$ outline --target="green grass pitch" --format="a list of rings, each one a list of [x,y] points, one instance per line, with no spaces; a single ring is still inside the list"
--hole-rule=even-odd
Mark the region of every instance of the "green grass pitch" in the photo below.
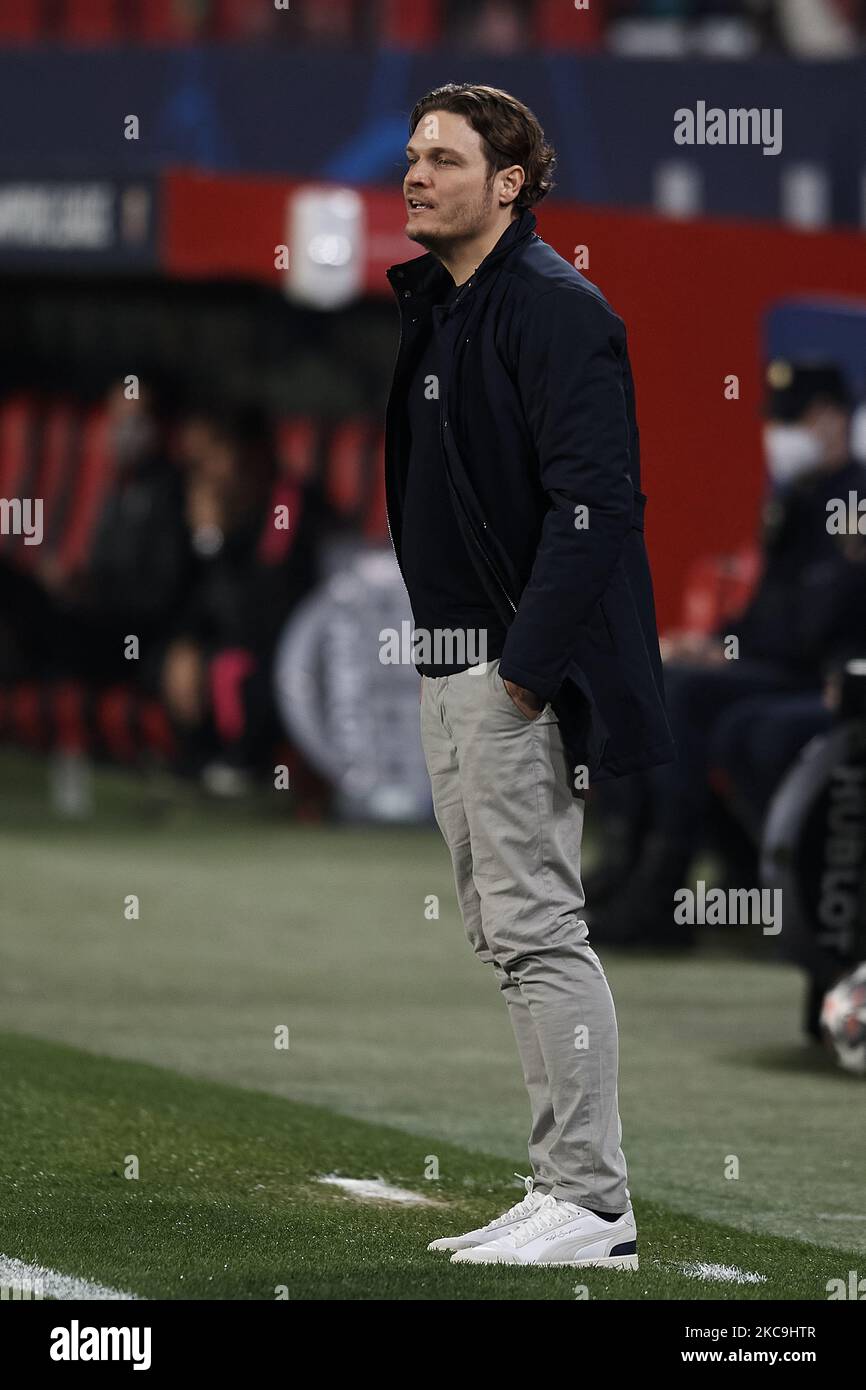
[[[863,1086],[800,1038],[800,975],[773,961],[767,939],[706,939],[693,959],[640,957],[599,950],[616,998],[621,1044],[620,1108],[639,1238],[640,1271],[472,1269],[426,1251],[427,1240],[483,1222],[521,1195],[512,1171],[525,1172],[528,1110],[507,1015],[493,982],[464,942],[446,850],[436,831],[318,829],[292,824],[271,811],[241,812],[142,798],[140,786],[110,775],[100,783],[97,820],[80,826],[50,823],[29,767],[14,801],[0,815],[0,873],[4,887],[0,1019],[0,1254],[155,1298],[376,1299],[576,1298],[631,1299],[827,1299],[826,1282],[865,1265]],[[382,1178],[430,1199],[418,1208],[359,1201],[316,1179],[326,1173]],[[722,1283],[687,1277],[682,1268],[694,1262],[763,1275],[763,1283]],[[429,894],[440,897],[439,920],[424,917]],[[136,894],[139,920],[126,920],[123,901]],[[138,1179],[123,1176],[131,1153],[139,1162]],[[280,1028],[288,1029],[289,1048],[273,1046]]]

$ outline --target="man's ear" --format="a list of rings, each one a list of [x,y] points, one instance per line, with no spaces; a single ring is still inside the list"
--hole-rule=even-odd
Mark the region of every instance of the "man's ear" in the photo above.
[[[501,206],[513,205],[516,200],[525,181],[525,174],[522,166],[516,165],[501,171],[497,175],[499,182],[499,200]]]

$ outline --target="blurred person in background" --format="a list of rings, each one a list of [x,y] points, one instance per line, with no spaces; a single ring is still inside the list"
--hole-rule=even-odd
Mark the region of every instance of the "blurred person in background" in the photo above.
[[[515,53],[525,48],[530,43],[533,8],[532,0],[461,0],[453,1],[446,7],[445,18],[446,28],[451,42],[466,50],[479,49],[487,53]]]
[[[673,922],[674,891],[686,885],[690,863],[702,844],[712,797],[711,770],[732,753],[734,730],[741,750],[745,728],[735,713],[760,697],[765,741],[757,748],[751,736],[757,799],[766,802],[791,758],[824,721],[822,695],[827,677],[851,656],[862,654],[866,603],[866,535],[836,534],[828,522],[828,503],[847,500],[851,491],[866,498],[866,469],[850,453],[851,401],[843,374],[836,366],[776,362],[769,365],[764,446],[772,488],[765,511],[762,573],[756,591],[741,618],[713,636],[688,634],[662,642],[666,697],[680,760],[641,776],[614,790],[619,831],[606,839],[611,856],[593,887],[600,896],[605,884],[627,883],[608,897],[592,927],[599,939],[620,944],[687,944],[694,938],[687,927]],[[735,772],[741,800],[747,793],[748,772],[744,765]],[[754,832],[754,809],[747,822]]]
[[[861,49],[866,25],[866,8],[861,0],[606,0],[606,18],[616,40],[619,26],[640,24],[640,31],[628,50],[634,56],[643,53],[684,57],[690,52],[701,51],[714,27],[723,37],[725,33],[735,36],[735,52],[751,52],[754,46],[771,51],[783,51],[799,57],[832,59],[850,57]],[[666,36],[667,47],[659,45],[659,36]]]
[[[862,46],[865,12],[862,0],[763,0],[772,12],[772,23],[779,38],[781,47],[794,56],[819,59],[849,58]]]
[[[267,424],[259,413],[219,408],[191,411],[180,429],[179,446],[185,480],[185,517],[195,562],[188,597],[174,622],[162,672],[162,692],[182,748],[181,771],[201,777],[210,791],[231,795],[246,790],[252,772],[281,732],[273,699],[271,671],[274,648],[282,626],[297,601],[309,590],[315,577],[316,503],[311,488],[294,488],[287,531],[277,529],[274,508],[276,460]]]
[[[838,696],[838,679],[829,675],[823,692],[757,697],[737,702],[716,721],[710,736],[708,757],[714,787],[749,836],[757,853],[761,844],[766,814],[773,796],[800,752],[813,737],[831,729]],[[866,656],[866,643],[860,642],[860,654]]]
[[[165,631],[189,581],[191,558],[184,524],[181,482],[167,455],[153,389],[143,384],[137,399],[129,399],[122,381],[111,387],[107,393],[108,447],[113,465],[113,474],[83,568],[70,574],[55,553],[38,554],[32,575],[0,564],[0,623],[15,651],[10,663],[19,675],[51,679],[73,677],[97,685],[131,681],[151,693],[157,688]],[[127,638],[138,637],[139,659],[127,659]]]

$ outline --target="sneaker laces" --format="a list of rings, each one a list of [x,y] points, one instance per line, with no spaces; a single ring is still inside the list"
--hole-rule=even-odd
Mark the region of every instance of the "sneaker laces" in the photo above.
[[[537,1206],[538,1198],[533,1196],[534,1180],[533,1176],[527,1176],[516,1173],[514,1175],[524,1182],[526,1193],[524,1197],[505,1212],[486,1223],[482,1230],[491,1229],[507,1220],[524,1218],[528,1218]]]
[[[554,1198],[552,1194],[546,1194],[534,1213],[513,1233],[513,1237],[518,1244],[522,1244],[552,1227],[561,1223],[564,1216],[571,1220],[585,1213],[586,1209],[564,1200]]]

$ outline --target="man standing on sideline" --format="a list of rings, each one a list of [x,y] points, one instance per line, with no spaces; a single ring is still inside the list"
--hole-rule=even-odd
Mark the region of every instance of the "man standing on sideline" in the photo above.
[[[437,822],[449,847],[464,925],[474,951],[493,971],[509,1008],[532,1110],[525,1198],[481,1229],[431,1243],[457,1260],[637,1268],[636,1228],[629,1195],[618,1108],[618,1035],[613,1001],[601,963],[589,944],[580,874],[583,792],[589,780],[646,768],[674,756],[665,710],[651,582],[644,543],[638,436],[624,325],[597,289],[537,235],[532,207],[551,189],[554,156],[533,113],[509,94],[486,86],[448,84],[424,97],[412,111],[404,188],[408,236],[428,252],[387,272],[401,310],[401,338],[386,419],[386,496],[390,532],[419,633],[436,664],[421,661],[421,731]]]

